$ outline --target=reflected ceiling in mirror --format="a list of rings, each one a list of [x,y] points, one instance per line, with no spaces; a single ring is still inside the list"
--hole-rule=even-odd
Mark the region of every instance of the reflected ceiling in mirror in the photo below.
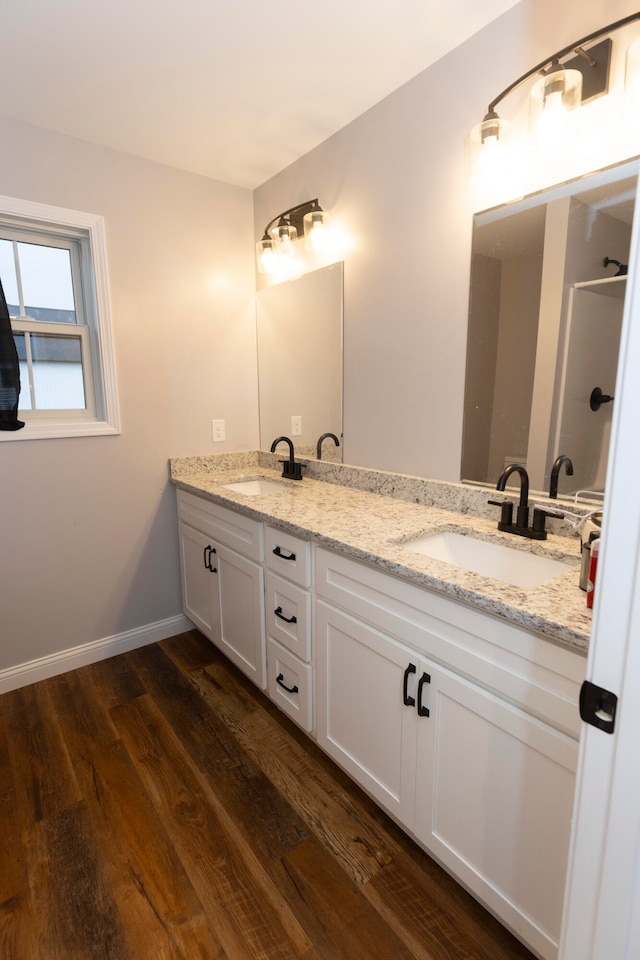
[[[315,457],[320,437],[329,432],[340,440],[339,448],[330,437],[324,440],[322,447],[322,459],[341,460],[342,447],[343,321],[343,264],[337,263],[303,275],[297,279],[260,290],[256,295],[260,434],[261,449],[269,450],[274,439],[283,435],[291,437],[298,455]],[[295,432],[296,420],[300,425],[300,432]]]
[[[617,263],[628,264],[639,165],[635,161],[614,167],[474,216],[461,479],[494,485],[505,466],[513,461],[525,465],[534,491],[548,491],[552,464],[560,453],[572,458],[574,476],[560,475],[559,494],[572,496],[578,491],[603,494],[612,414],[612,402],[591,410],[590,395],[598,386],[606,396],[614,396],[626,279]]]

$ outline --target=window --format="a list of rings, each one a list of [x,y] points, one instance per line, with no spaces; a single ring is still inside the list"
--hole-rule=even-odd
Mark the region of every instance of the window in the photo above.
[[[0,436],[0,440],[9,440],[119,433],[119,421],[106,273],[103,221],[101,217],[0,196],[0,275],[8,307],[20,365],[21,387],[18,416],[27,424],[23,430]]]

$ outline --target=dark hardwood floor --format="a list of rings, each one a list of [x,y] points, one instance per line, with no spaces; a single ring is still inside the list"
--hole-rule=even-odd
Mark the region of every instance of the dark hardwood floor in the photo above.
[[[195,630],[175,638],[0,696],[0,960],[216,960],[220,958],[334,960],[532,960],[532,955],[418,848],[359,789]]]

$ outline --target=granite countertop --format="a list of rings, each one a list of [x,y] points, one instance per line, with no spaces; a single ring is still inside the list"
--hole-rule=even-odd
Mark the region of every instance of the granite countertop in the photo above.
[[[487,500],[487,490],[475,491],[459,484],[425,481],[389,474],[308,462],[308,474],[301,483],[282,479],[276,458],[257,452],[252,454],[183,458],[170,461],[170,480],[178,487],[322,545],[511,622],[585,654],[591,629],[591,612],[586,607],[585,592],[579,589],[580,539],[550,532],[547,541],[528,541],[497,531],[496,508],[492,508],[492,520],[480,515]],[[436,530],[473,531],[476,537],[567,562],[571,569],[530,590],[514,586],[405,549],[402,543]],[[261,477],[276,481],[283,491],[252,496],[224,488],[224,484]],[[393,486],[393,495],[375,491]],[[324,472],[328,479],[315,479]]]

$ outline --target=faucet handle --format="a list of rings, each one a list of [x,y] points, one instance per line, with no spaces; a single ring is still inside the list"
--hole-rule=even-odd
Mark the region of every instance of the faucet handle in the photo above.
[[[540,534],[541,536],[535,538],[540,539],[546,539],[547,534],[545,528],[545,522],[547,517],[562,519],[564,518],[564,514],[557,510],[546,510],[541,507],[534,507],[532,529],[535,534]]]
[[[512,526],[513,514],[513,502],[509,500],[496,501],[498,500],[488,500],[488,504],[502,507],[501,508],[501,516],[499,524],[499,528]]]

